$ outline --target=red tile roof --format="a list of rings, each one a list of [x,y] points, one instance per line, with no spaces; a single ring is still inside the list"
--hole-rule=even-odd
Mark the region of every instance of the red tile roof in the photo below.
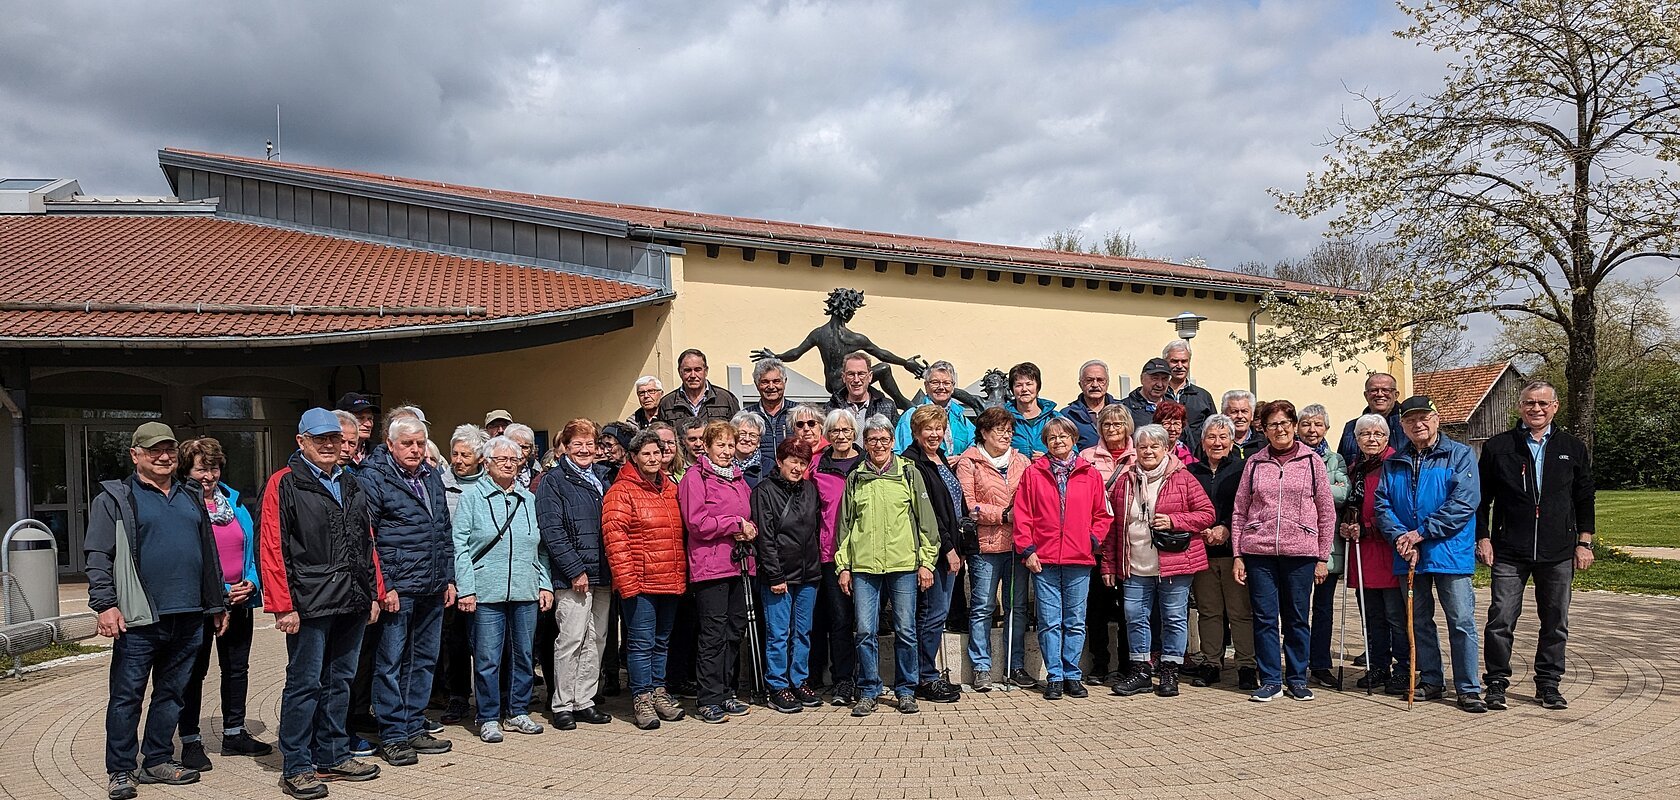
[[[498,190],[351,170],[169,148],[166,152],[350,181],[582,214],[622,221],[633,226],[664,229],[673,240],[697,233],[719,234],[785,242],[790,249],[802,244],[854,248],[897,261],[915,261],[917,255],[950,257],[975,261],[976,268],[1008,268],[1008,264],[1043,266],[1088,273],[1094,279],[1125,278],[1190,280],[1224,285],[1235,291],[1263,292],[1270,289],[1347,293],[1338,289],[1150,259],[1127,258],[814,225]]]
[[[549,270],[369,243],[205,216],[47,215],[0,215],[0,337],[112,337],[159,338],[270,337],[503,320],[632,300],[653,295],[651,288]]]
[[[1443,424],[1456,424],[1468,422],[1499,379],[1510,366],[1508,362],[1474,366],[1418,374],[1414,375],[1415,392],[1433,399]]]

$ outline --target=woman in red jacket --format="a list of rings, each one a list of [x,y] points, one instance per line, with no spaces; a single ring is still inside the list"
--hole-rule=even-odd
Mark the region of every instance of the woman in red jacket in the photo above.
[[[1344,506],[1339,530],[1342,537],[1356,543],[1357,551],[1349,557],[1345,570],[1350,586],[1361,592],[1368,672],[1355,683],[1360,688],[1384,690],[1391,694],[1400,694],[1405,691],[1410,655],[1405,645],[1406,633],[1403,590],[1392,568],[1394,547],[1376,529],[1374,505],[1383,462],[1394,453],[1387,421],[1382,415],[1367,414],[1355,420],[1354,431],[1360,459],[1348,465],[1350,484],[1349,502]]]
[[[1047,672],[1044,699],[1055,700],[1067,695],[1078,698],[1088,694],[1082,680],[1080,661],[1084,646],[1086,606],[1092,565],[1111,522],[1102,479],[1094,467],[1075,453],[1078,432],[1072,421],[1056,416],[1046,423],[1041,439],[1047,453],[1029,466],[1015,494],[1013,511],[1014,543],[1027,570],[1032,573],[1037,603],[1038,634]]]
[[[1114,510],[1113,529],[1104,563],[1104,583],[1122,586],[1132,671],[1111,688],[1115,695],[1132,696],[1154,688],[1158,696],[1169,697],[1178,695],[1178,673],[1187,647],[1189,592],[1194,574],[1208,568],[1203,532],[1212,526],[1217,515],[1202,485],[1172,453],[1173,438],[1163,426],[1152,424],[1140,427],[1134,435],[1135,465],[1124,473],[1111,490],[1110,501]],[[1149,657],[1152,648],[1153,616],[1159,605],[1161,616],[1159,687],[1154,685]]]
[[[643,429],[632,439],[629,449],[631,462],[603,498],[602,531],[614,585],[622,599],[627,631],[625,644],[636,725],[645,730],[658,728],[661,720],[676,721],[685,715],[665,687],[666,657],[678,598],[686,588],[686,557],[676,483],[664,471],[665,456],[658,430]]]

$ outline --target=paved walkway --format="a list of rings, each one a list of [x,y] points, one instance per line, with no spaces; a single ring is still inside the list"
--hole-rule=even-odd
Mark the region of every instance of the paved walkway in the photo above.
[[[1680,560],[1680,548],[1672,547],[1642,546],[1629,546],[1617,548],[1635,557],[1668,560]]]
[[[1187,689],[1179,699],[1098,697],[1049,703],[1034,695],[996,693],[904,717],[885,707],[874,717],[856,721],[832,706],[785,717],[758,707],[750,716],[713,727],[689,720],[644,733],[619,720],[601,728],[510,738],[502,745],[485,745],[452,728],[456,751],[407,768],[389,768],[372,784],[333,784],[332,797],[472,800],[537,797],[886,798],[1037,796],[1171,799],[1526,797],[1551,798],[1680,797],[1680,698],[1664,677],[1680,675],[1680,600],[1580,592],[1572,615],[1567,712],[1547,712],[1518,695],[1512,710],[1472,717],[1444,703],[1420,704],[1412,713],[1392,698],[1322,692],[1313,703],[1250,704],[1232,689]],[[101,797],[105,661],[0,685],[0,798]],[[195,787],[142,787],[141,798],[277,798],[277,755],[258,760],[225,758]],[[250,703],[256,732],[272,742],[283,662],[281,636],[269,629],[258,633]],[[1533,646],[1531,616],[1518,639],[1522,675]],[[607,709],[622,716],[626,703],[616,697]]]

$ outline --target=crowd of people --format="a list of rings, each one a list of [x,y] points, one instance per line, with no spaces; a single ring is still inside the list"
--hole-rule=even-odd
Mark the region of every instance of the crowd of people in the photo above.
[[[719,724],[763,706],[789,715],[831,704],[866,717],[888,703],[901,714],[1003,688],[1038,691],[1046,701],[1088,697],[1090,686],[1124,697],[1227,683],[1255,702],[1314,699],[1313,687],[1343,689],[1332,646],[1338,583],[1358,594],[1357,638],[1364,650],[1358,688],[1428,701],[1446,695],[1435,606],[1446,616],[1455,705],[1472,714],[1508,707],[1512,634],[1527,583],[1535,584],[1540,630],[1535,699],[1547,709],[1567,706],[1561,691],[1571,576],[1593,563],[1593,484],[1586,446],[1553,424],[1558,393],[1543,381],[1522,388],[1518,425],[1473,450],[1444,435],[1429,397],[1400,398],[1392,375],[1367,376],[1367,408],[1334,438],[1326,408],[1232,390],[1215,397],[1190,379],[1190,344],[1176,339],[1142,366],[1137,388],[1121,399],[1109,394],[1109,366],[1093,359],[1078,370],[1079,396],[1064,409],[1040,395],[1044,376],[1032,362],[1008,370],[1011,403],[975,410],[956,400],[957,370],[946,361],[926,365],[923,391],[903,413],[869,382],[875,366],[864,352],[845,357],[842,389],[821,406],[786,400],[787,367],[770,357],[754,365],[757,400],[747,405],[709,380],[705,354],[687,350],[677,359],[681,385],[668,391],[651,375],[635,382],[636,412],[624,422],[567,421],[549,443],[501,409],[438,438],[419,407],[381,408],[360,393],[302,414],[291,459],[260,488],[256,515],[220,477],[226,456],[213,438],[178,441],[168,425],[148,421],[132,434],[133,475],[105,483],[92,509],[86,541],[90,602],[114,648],[106,724],[109,797],[135,797],[137,784],[194,782],[211,766],[198,721],[213,646],[221,674],[222,756],[265,756],[274,749],[245,730],[250,651],[259,609],[285,637],[287,659],[277,732],[286,795],[324,798],[328,783],[378,777],[372,754],[399,768],[451,749],[445,726],[464,723],[487,744],[546,729],[531,712],[539,667],[548,724],[561,731],[613,722],[601,703],[629,688],[631,723],[644,731],[689,718]],[[1492,604],[1480,639],[1470,579],[1477,559],[1493,567]],[[892,631],[892,684],[881,673],[881,628]],[[1036,635],[1044,671],[1028,671],[1027,636]],[[947,631],[968,633],[966,653],[944,652]],[[142,741],[137,725],[149,681],[151,698]]]

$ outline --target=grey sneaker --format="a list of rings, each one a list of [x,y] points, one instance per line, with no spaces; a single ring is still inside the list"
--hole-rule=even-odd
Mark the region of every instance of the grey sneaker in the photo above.
[[[345,759],[337,764],[326,768],[317,768],[317,777],[324,782],[337,781],[351,781],[355,782],[372,780],[380,776],[380,769],[378,765],[361,761],[354,757]]]
[[[140,784],[153,784],[184,785],[198,782],[200,778],[199,772],[188,768],[178,763],[166,762],[150,767],[143,767],[133,775]]]
[[[855,703],[851,711],[851,716],[856,717],[863,717],[868,716],[874,712],[878,707],[878,701],[873,697],[861,697]]]
[[[521,714],[504,720],[503,725],[508,729],[519,733],[531,735],[543,733],[543,726],[531,719],[528,714]]]
[[[670,694],[666,688],[661,687],[653,690],[651,694],[651,703],[658,720],[669,721],[675,721],[682,720],[685,716],[685,711]]]
[[[973,675],[972,680],[969,686],[969,691],[982,693],[989,692],[992,688],[992,680],[990,670],[976,670]]]
[[[503,741],[504,737],[500,725],[497,721],[492,720],[481,723],[479,736],[482,741],[488,743],[499,743]]]
[[[897,695],[897,705],[898,711],[902,714],[915,714],[919,712],[919,708],[914,693],[906,692]]]
[[[289,796],[303,800],[318,800],[328,795],[328,789],[321,781],[315,772],[305,772],[296,775],[280,778],[279,785],[283,792]]]
[[[133,776],[129,771],[108,773],[108,800],[131,800],[137,796],[137,788],[134,782]]]

